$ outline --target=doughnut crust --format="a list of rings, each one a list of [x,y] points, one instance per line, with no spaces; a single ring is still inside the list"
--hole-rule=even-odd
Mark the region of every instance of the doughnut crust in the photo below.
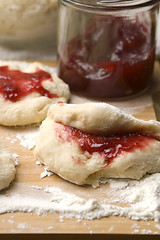
[[[41,162],[47,166],[50,170],[67,180],[80,185],[83,184],[90,184],[94,186],[97,186],[101,178],[124,178],[139,179],[147,173],[154,173],[160,171],[160,123],[155,121],[145,121],[137,119],[132,116],[127,114],[115,107],[104,103],[90,103],[74,105],[75,104],[63,104],[59,103],[51,106],[48,112],[48,116],[43,122],[41,126],[39,136],[35,150],[35,154]],[[91,136],[96,135],[100,136],[121,135],[135,133],[144,136],[149,136],[150,140],[146,142],[142,143],[142,148],[138,147],[130,151],[123,151],[114,157],[112,161],[105,167],[105,156],[96,152],[92,154],[87,151],[83,151],[80,145],[74,138],[68,137],[65,128],[67,127],[79,130]]]
[[[35,72],[38,68],[47,72],[51,74],[53,81],[47,80],[43,81],[42,84],[44,88],[54,94],[58,95],[58,97],[52,99],[45,96],[41,96],[38,92],[34,92],[22,98],[18,101],[14,102],[5,99],[1,93],[0,96],[0,124],[7,126],[18,126],[39,123],[44,120],[47,114],[48,109],[53,103],[61,101],[66,103],[70,97],[70,92],[67,84],[65,84],[62,80],[58,78],[55,72],[54,68],[46,66],[37,62],[32,63],[13,61],[0,61],[0,66],[9,66],[9,69],[18,70],[23,72],[30,73]]]

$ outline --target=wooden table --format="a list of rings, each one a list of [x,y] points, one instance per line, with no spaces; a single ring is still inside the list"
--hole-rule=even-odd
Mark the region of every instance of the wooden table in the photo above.
[[[137,222],[123,217],[112,217],[93,220],[92,221],[84,220],[78,223],[77,219],[66,219],[62,222],[60,222],[59,214],[51,214],[39,216],[35,214],[23,213],[9,213],[0,215],[0,233],[69,233],[82,233],[89,234],[93,233],[102,234],[112,234],[110,236],[114,234],[132,234],[134,231],[133,224],[138,224],[139,228],[139,233],[142,234],[144,229],[153,231],[152,233],[158,232],[160,235],[160,230],[155,226],[158,224],[152,221],[147,222],[141,221]],[[16,179],[14,183],[24,183],[28,185],[34,185],[43,187],[48,186],[56,186],[60,187],[65,188],[69,191],[74,193],[80,190],[85,192],[89,192],[98,191],[90,188],[90,187],[76,186],[73,184],[67,182],[55,175],[41,179],[40,175],[44,170],[43,166],[35,165],[36,160],[33,154],[33,150],[28,150],[22,146],[20,146],[18,142],[14,143],[14,144],[6,140],[7,145],[11,148],[12,151],[19,154],[19,164],[17,167],[17,172]],[[153,110],[152,103],[150,97],[150,92],[141,97],[144,99],[147,98],[148,104],[137,108],[131,107],[131,110],[135,109],[134,115],[139,118],[144,120],[155,119],[155,115]],[[0,127],[0,134],[3,139],[16,135],[19,130],[11,128],[4,127]],[[129,104],[134,101],[140,104],[139,97],[128,100],[122,101],[121,102],[121,105],[123,109],[123,103],[128,103]],[[159,66],[157,64],[154,77],[157,81],[160,73]],[[25,223],[27,227],[23,229],[18,227],[20,223]],[[76,96],[72,96],[71,102],[76,102]],[[47,62],[43,62],[55,67],[55,63]],[[114,101],[114,105],[120,104],[120,102],[115,102]],[[49,226],[53,226],[53,229],[50,229]],[[102,235],[99,235],[99,239],[101,239]],[[65,239],[68,239],[66,235],[65,234]],[[16,238],[17,240],[17,236],[11,236]],[[83,98],[82,101],[86,101]],[[77,98],[80,100],[80,97]],[[5,236],[2,237],[5,239]]]

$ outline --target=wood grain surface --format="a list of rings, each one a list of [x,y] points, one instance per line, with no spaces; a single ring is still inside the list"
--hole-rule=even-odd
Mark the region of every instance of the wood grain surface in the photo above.
[[[139,234],[143,234],[147,229],[152,234],[160,234],[160,224],[152,221],[144,222],[146,221],[138,221],[138,222],[122,217],[111,217],[93,220],[92,221],[84,220],[80,222],[75,219],[65,219],[61,223],[59,214],[53,214],[43,215],[39,216],[33,213],[18,213],[9,213],[0,215],[0,233],[60,233],[85,233],[90,234],[94,233],[103,234],[133,234],[135,228],[133,228],[134,224],[138,224]],[[17,173],[16,178],[11,187],[12,188],[15,183],[24,183],[30,186],[34,185],[43,187],[48,186],[56,186],[68,191],[72,193],[79,193],[83,195],[88,194],[97,197],[99,190],[90,188],[89,186],[77,186],[73,184],[67,182],[55,175],[41,179],[40,175],[44,170],[43,166],[36,165],[36,160],[33,154],[33,150],[29,150],[20,145],[18,141],[14,143],[11,143],[10,138],[14,139],[17,133],[21,133],[21,129],[15,128],[1,127],[0,128],[0,136],[6,143],[11,150],[19,155],[19,164],[17,167]],[[134,115],[139,118],[144,120],[155,119],[155,115],[153,109],[151,101],[149,105],[148,103],[144,108],[140,108]],[[159,74],[159,67],[157,64],[155,72],[155,78],[158,78]],[[53,66],[55,66],[55,63],[43,61],[43,63]],[[101,186],[102,190],[107,191],[107,187],[106,189],[105,186]],[[25,228],[19,227],[25,224]],[[75,100],[71,99],[71,102],[75,102]],[[127,100],[129,104],[131,100]],[[54,227],[51,230],[50,226]],[[147,97],[148,100],[148,94]]]

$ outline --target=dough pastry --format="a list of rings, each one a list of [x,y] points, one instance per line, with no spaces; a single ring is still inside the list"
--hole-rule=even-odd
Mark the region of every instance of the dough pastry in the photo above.
[[[103,178],[124,178],[139,179],[147,173],[154,173],[160,171],[160,123],[152,120],[148,121],[139,120],[130,115],[126,114],[122,111],[115,107],[104,103],[90,103],[74,105],[75,104],[63,104],[55,104],[50,107],[47,118],[43,122],[41,126],[39,136],[35,150],[35,154],[42,163],[46,165],[49,169],[63,178],[77,184],[92,184],[93,186],[97,186],[100,179]]]
[[[10,70],[19,70],[26,73],[35,73],[38,69],[43,70],[50,74],[53,80],[53,81],[47,79],[47,80],[42,81],[42,86],[44,90],[56,96],[57,97],[50,98],[46,96],[42,96],[39,92],[34,92],[34,91],[27,95],[22,97],[16,101],[13,101],[9,99],[5,99],[3,94],[0,91],[0,124],[5,126],[26,125],[31,124],[38,123],[45,119],[49,106],[54,103],[60,101],[65,102],[69,99],[70,95],[69,89],[67,84],[65,84],[62,80],[58,78],[54,71],[54,68],[49,67],[44,65],[37,62],[33,63],[22,62],[4,61],[0,61],[0,66],[8,66]],[[3,84],[3,82],[0,81],[0,84]]]
[[[1,190],[8,187],[11,182],[15,177],[16,169],[15,170],[15,165],[12,159],[12,156],[4,146],[2,142],[0,142],[0,190]]]

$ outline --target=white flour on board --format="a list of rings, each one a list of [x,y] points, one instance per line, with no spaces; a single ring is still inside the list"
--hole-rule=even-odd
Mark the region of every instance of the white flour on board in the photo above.
[[[28,126],[11,128],[15,130],[16,130],[17,128],[18,132],[16,135],[12,135],[12,133],[9,137],[7,136],[6,135],[6,140],[11,141],[9,142],[13,144],[19,142],[19,144],[25,148],[29,149],[27,150],[32,150],[35,146],[37,137],[39,130],[39,126],[37,125],[30,125]],[[1,138],[4,138],[2,135]]]
[[[12,153],[11,158],[12,156],[12,160],[13,160],[16,167],[18,165],[18,161],[19,155],[15,153]]]
[[[37,128],[33,128],[33,130],[27,131],[22,133],[18,133],[16,136],[17,139],[21,141],[19,142],[21,143],[18,143],[29,150],[33,149],[35,146],[36,142],[36,138],[39,131],[39,130],[38,126]]]
[[[13,184],[12,188],[6,191],[6,194],[4,190],[0,195],[0,213],[13,212],[34,212],[40,215],[46,213],[59,213],[68,218],[86,219],[91,220],[97,218],[101,218],[111,216],[123,216],[128,217],[135,220],[153,220],[157,222],[160,221],[160,174],[158,173],[146,177],[139,181],[129,180],[109,180],[108,182],[110,185],[110,192],[111,198],[109,201],[107,198],[101,202],[96,199],[88,198],[89,199],[82,198],[76,195],[66,192],[59,188],[55,187],[49,187],[43,188],[34,186],[30,187],[26,185],[22,184]],[[13,185],[17,186],[17,190],[12,191]],[[126,204],[124,207],[124,203]]]
[[[49,171],[47,167],[44,167],[44,172],[41,173],[40,177],[43,178],[47,177],[47,176],[49,177],[54,174],[50,171]]]

